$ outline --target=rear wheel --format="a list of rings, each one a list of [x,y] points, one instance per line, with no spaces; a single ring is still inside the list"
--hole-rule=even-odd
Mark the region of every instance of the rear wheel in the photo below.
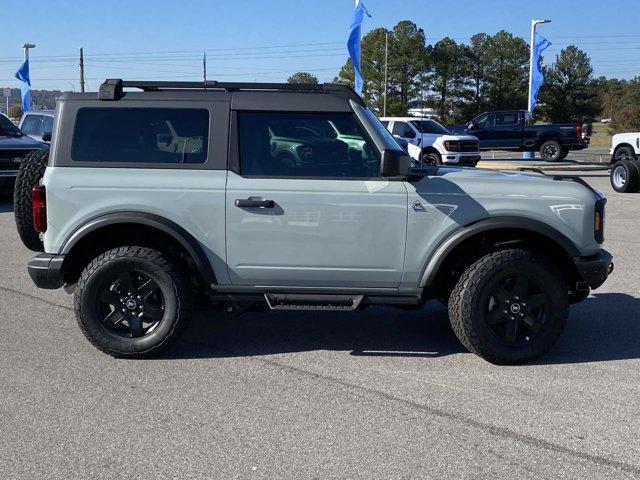
[[[541,158],[547,161],[557,161],[561,159],[562,152],[562,148],[559,142],[555,140],[548,140],[541,145],[540,152]]]
[[[24,245],[31,250],[38,252],[44,251],[44,247],[39,235],[35,230],[33,224],[32,197],[32,191],[33,187],[39,185],[46,168],[49,156],[49,149],[32,151],[21,162],[15,183],[14,192],[14,213],[17,230]]]
[[[637,192],[640,185],[640,181],[638,171],[631,161],[627,160],[621,160],[613,164],[615,165],[611,168],[610,177],[610,181],[614,190],[621,193]]]
[[[157,355],[165,351],[176,341],[186,328],[193,306],[192,294],[185,276],[159,252],[148,248],[128,246],[110,250],[100,255],[89,264],[80,276],[75,293],[75,312],[78,323],[86,338],[97,348],[114,357],[131,358],[141,358]]]
[[[635,159],[635,155],[633,149],[629,146],[622,146],[615,150],[614,157],[615,162],[619,161],[624,160],[630,161]]]
[[[493,363],[500,364],[517,364],[533,360],[543,355],[556,343],[566,324],[569,302],[567,289],[563,279],[546,258],[533,252],[517,249],[489,253],[468,267],[458,280],[449,300],[449,313],[452,326],[461,343],[472,352]]]

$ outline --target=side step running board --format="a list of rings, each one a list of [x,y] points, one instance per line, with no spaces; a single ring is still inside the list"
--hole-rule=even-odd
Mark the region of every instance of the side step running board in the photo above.
[[[363,295],[333,295],[311,294],[272,294],[266,293],[264,296],[268,305],[271,310],[313,310],[352,311],[358,308],[364,297]]]

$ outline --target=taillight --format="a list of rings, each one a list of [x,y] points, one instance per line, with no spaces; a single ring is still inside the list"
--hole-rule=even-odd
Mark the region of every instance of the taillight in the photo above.
[[[578,140],[582,139],[582,125],[580,124],[579,123],[576,127],[576,137]]]
[[[34,228],[36,232],[45,232],[47,227],[46,198],[46,190],[44,186],[34,186],[32,190],[32,202],[33,222]]]

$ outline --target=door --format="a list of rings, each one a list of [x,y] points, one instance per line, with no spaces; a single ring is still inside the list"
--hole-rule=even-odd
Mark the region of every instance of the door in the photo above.
[[[493,136],[495,140],[493,146],[502,148],[517,149],[521,146],[523,138],[523,124],[520,120],[520,112],[497,112],[495,115],[494,124],[492,128]]]
[[[483,149],[491,148],[496,146],[495,137],[494,139],[492,129],[494,121],[494,114],[489,113],[485,113],[472,120],[473,126],[474,127],[466,129],[468,133],[478,138],[480,142],[480,148]]]
[[[404,258],[407,216],[407,191],[403,182],[386,180],[379,177],[380,154],[351,113],[321,113],[237,112],[238,158],[228,175],[226,199],[226,223],[227,263],[231,282],[237,285],[354,288],[398,288],[402,275]],[[343,141],[325,125],[329,122],[351,132],[349,144]]]

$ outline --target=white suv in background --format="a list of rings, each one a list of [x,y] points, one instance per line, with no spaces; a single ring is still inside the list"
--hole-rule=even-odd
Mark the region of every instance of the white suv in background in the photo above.
[[[475,166],[480,159],[479,142],[477,136],[452,134],[443,126],[433,119],[416,117],[385,117],[380,119],[391,133],[408,141],[409,155],[427,165],[434,165],[451,164],[461,166]]]

